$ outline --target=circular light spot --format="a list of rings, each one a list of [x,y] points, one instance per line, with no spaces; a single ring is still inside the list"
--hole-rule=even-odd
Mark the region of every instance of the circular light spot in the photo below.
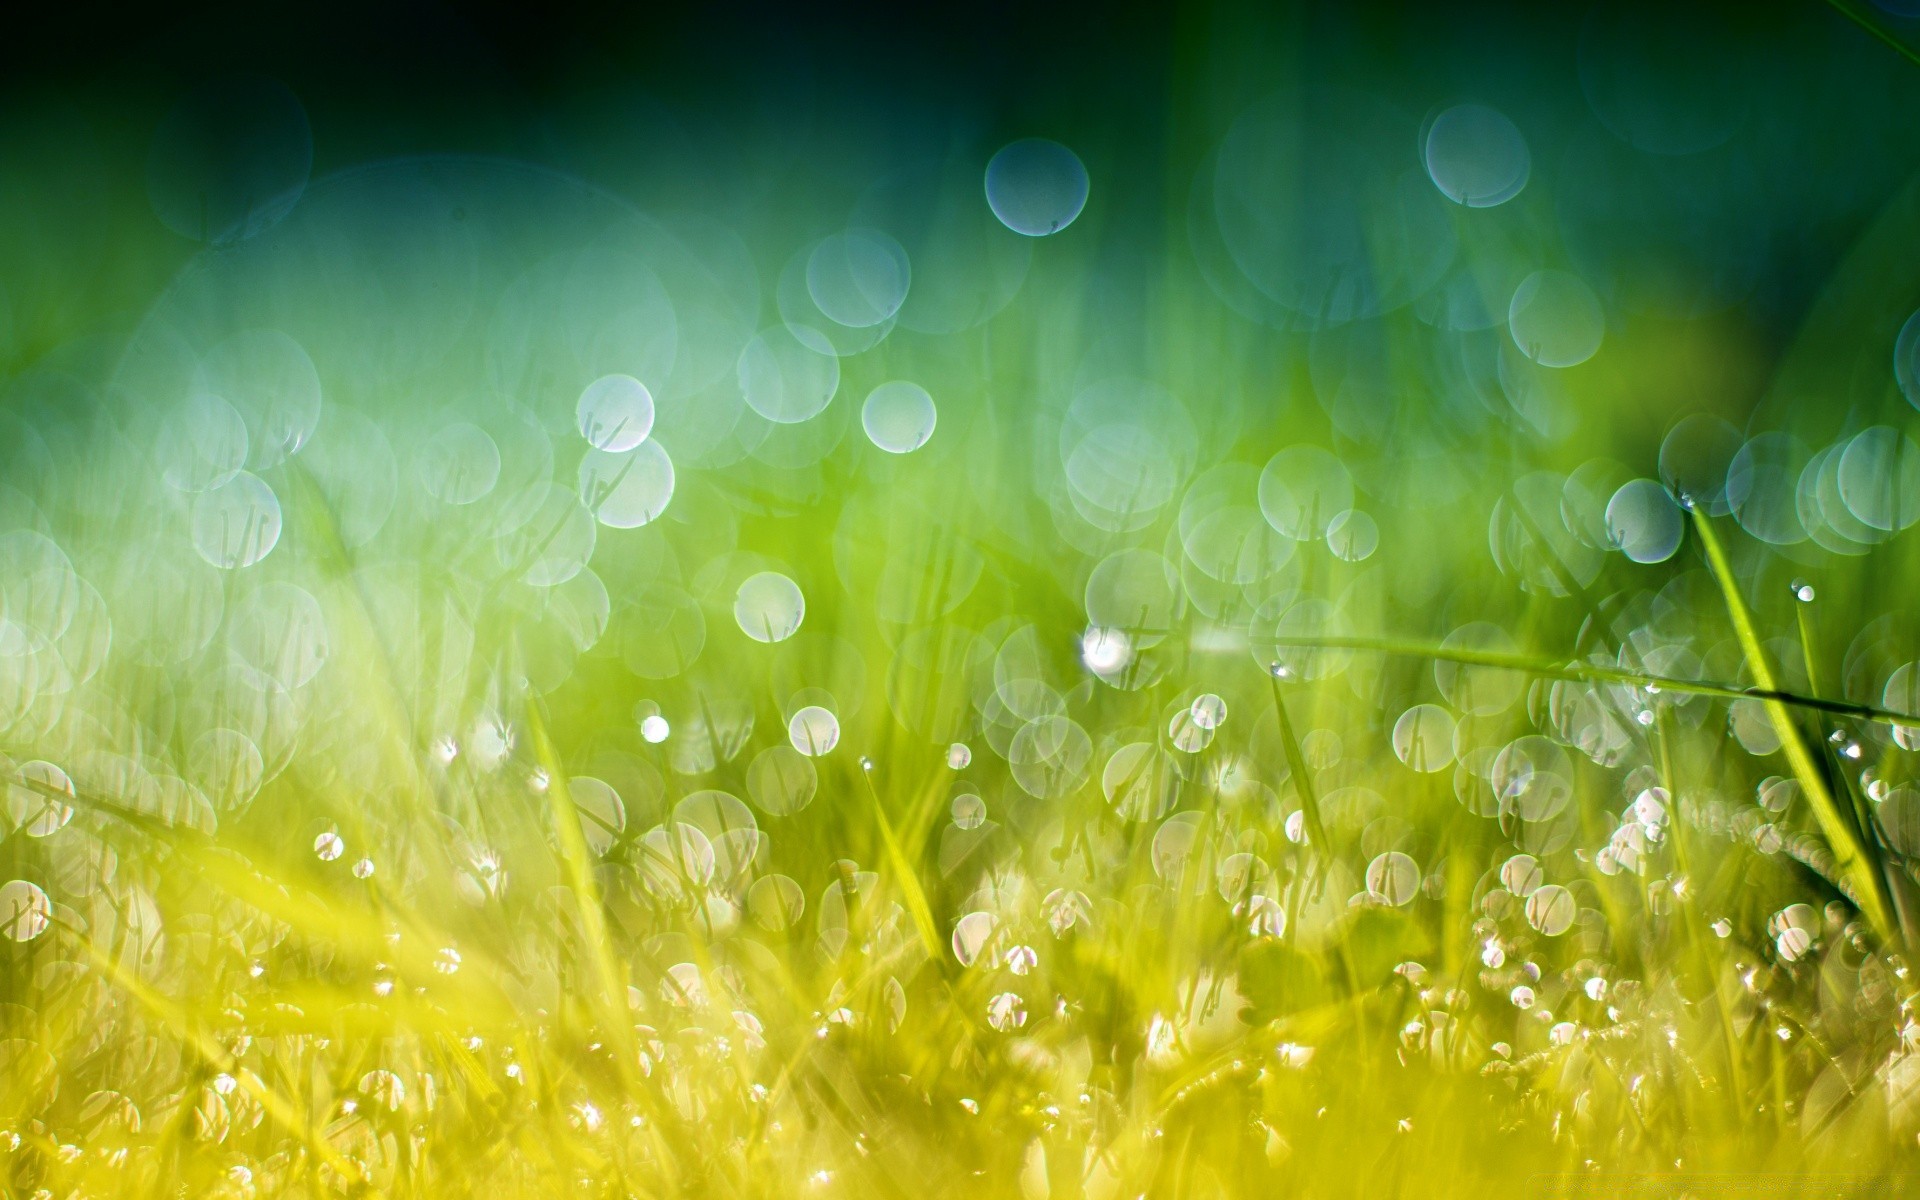
[[[1300,542],[1327,536],[1336,517],[1352,509],[1355,492],[1351,474],[1339,458],[1319,446],[1297,445],[1276,453],[1262,469],[1257,492],[1259,510],[1273,529]]]
[[[1909,785],[1901,785],[1891,791],[1878,807],[1877,818],[1892,846],[1902,854],[1911,857],[1920,852],[1920,791]]]
[[[970,967],[980,960],[981,953],[995,932],[998,923],[993,914],[983,911],[975,911],[963,915],[956,924],[951,940],[951,944],[956,960],[964,967]]]
[[[610,784],[596,777],[578,776],[567,779],[567,790],[579,819],[581,832],[589,847],[597,855],[605,854],[626,825],[626,811],[621,796]]]
[[[1448,109],[1436,117],[1428,131],[1424,149],[1425,166],[1436,187],[1451,200],[1468,207],[1493,207],[1515,198],[1528,182],[1531,168],[1530,152],[1522,134],[1504,114],[1482,104],[1465,104]]]
[[[978,828],[985,823],[987,816],[986,804],[980,796],[972,793],[962,793],[953,799],[950,808],[953,823],[964,831]]]
[[[1782,961],[1795,962],[1811,949],[1813,939],[1809,931],[1798,926],[1788,926],[1780,931],[1775,938],[1776,949]]]
[[[324,397],[316,366],[302,344],[277,329],[252,329],[233,334],[210,349],[200,360],[193,378],[193,388],[224,398],[240,413],[248,429],[248,465],[258,472],[300,452],[320,427]]]
[[[990,159],[985,174],[986,199],[995,216],[1012,231],[1031,237],[1047,236],[1065,229],[1079,216],[1086,203],[1090,188],[1087,170],[1079,158],[1067,147],[1046,139],[1030,138],[1009,143]]]
[[[189,747],[186,766],[189,778],[199,785],[216,807],[224,812],[237,810],[251,801],[260,788],[265,776],[264,759],[254,742],[244,734],[231,729],[215,728],[203,732]]]
[[[6,786],[7,812],[15,824],[30,837],[46,837],[65,827],[74,815],[72,806],[60,800],[59,796],[74,797],[75,789],[72,780],[58,765],[41,760],[34,760],[21,765],[15,774],[17,781]]]
[[[929,393],[917,384],[905,381],[891,381],[878,386],[870,392],[862,408],[861,418],[864,431],[876,447],[893,454],[907,454],[923,446],[933,434],[937,420],[937,410]]]
[[[447,504],[458,506],[472,503],[490,494],[499,479],[501,462],[498,446],[487,432],[472,423],[456,422],[443,427],[430,438],[419,454],[418,467],[422,485],[431,496]]]
[[[582,391],[576,406],[576,421],[579,432],[595,449],[617,453],[633,449],[647,438],[654,426],[655,408],[652,394],[639,380],[624,374],[612,374],[597,379]]]
[[[1564,812],[1572,800],[1573,790],[1570,760],[1566,750],[1543,736],[1527,734],[1501,749],[1492,761],[1488,776],[1503,812],[1512,812],[1528,823],[1548,821]]]
[[[1013,992],[1001,992],[988,999],[987,1020],[996,1031],[1009,1032],[1024,1026],[1027,1016],[1023,997]]]
[[[1790,545],[1805,541],[1809,535],[1798,513],[1797,492],[1798,480],[1811,456],[1795,438],[1783,433],[1764,433],[1749,439],[1731,459],[1727,474],[1726,501],[1742,528],[1760,540],[1777,545]]]
[[[1064,716],[1041,716],[1022,725],[1012,738],[1007,755],[1013,777],[1023,790],[1038,799],[1057,799],[1070,793],[1085,781],[1093,750],[1089,736],[1078,723]]]
[[[578,474],[580,503],[600,524],[613,528],[636,528],[655,520],[665,511],[674,494],[677,479],[670,456],[658,442],[649,440],[621,453],[595,449],[583,455]]]
[[[777,572],[766,571],[749,577],[741,583],[734,601],[734,616],[739,627],[754,640],[767,643],[781,642],[792,636],[801,625],[805,612],[805,601],[801,590],[791,579]]]
[[[579,574],[591,556],[596,542],[594,518],[572,493],[557,485],[536,484],[526,490],[515,504],[523,518],[516,527],[495,539],[496,556],[502,567],[519,574],[521,580],[534,587],[544,588],[559,585]]]
[[[1562,368],[1581,364],[1597,353],[1604,338],[1605,320],[1598,298],[1579,277],[1563,271],[1543,270],[1528,276],[1515,290],[1509,308],[1509,330],[1514,342],[1528,358],[1544,366]]]
[[[1849,440],[1841,454],[1836,476],[1840,496],[1847,509],[1860,521],[1876,530],[1898,532],[1920,521],[1920,445],[1891,427],[1882,425],[1868,428]]]
[[[905,301],[910,283],[910,266],[905,250],[891,236],[874,229],[853,229],[820,240],[808,257],[805,274],[808,294],[822,314],[834,322],[852,328],[869,328],[893,318]]]
[[[282,527],[281,506],[272,489],[255,475],[242,471],[219,487],[195,497],[191,512],[191,531],[194,547],[201,557],[216,567],[227,570],[246,568],[266,557],[278,542]]]
[[[167,485],[187,493],[202,493],[227,483],[245,465],[250,444],[246,424],[240,413],[222,397],[197,390],[166,418],[156,432],[153,454]]]
[[[825,755],[834,749],[840,737],[839,723],[832,712],[820,706],[807,706],[795,712],[788,724],[788,737],[794,748],[810,758]]]
[[[840,379],[839,358],[811,348],[783,326],[763,330],[742,350],[737,367],[738,382],[747,404],[761,417],[778,424],[797,424],[824,412],[837,390]]]
[[[774,874],[758,878],[749,889],[746,897],[748,911],[756,923],[770,932],[781,932],[791,927],[805,910],[805,893],[796,881],[785,875]]]
[[[1606,529],[1615,546],[1630,560],[1641,563],[1664,562],[1677,551],[1682,537],[1684,524],[1681,511],[1661,485],[1651,480],[1638,479],[1628,482],[1615,492],[1606,509]]]
[[[817,790],[818,778],[814,765],[806,754],[789,745],[774,745],[759,753],[749,764],[747,774],[747,794],[763,812],[773,816],[785,816],[801,810],[811,803]]]
[[[1168,724],[1168,741],[1175,749],[1188,754],[1198,753],[1212,743],[1216,731],[1200,724],[1192,709],[1176,711]]]
[[[1525,910],[1527,921],[1536,930],[1546,936],[1558,936],[1571,927],[1576,911],[1576,904],[1573,894],[1565,887],[1555,884],[1545,884],[1528,894]]]
[[[1420,879],[1418,866],[1410,856],[1398,851],[1390,851],[1377,856],[1369,863],[1366,873],[1366,885],[1368,892],[1395,906],[1405,905],[1413,899],[1418,890]]]
[[[1723,515],[1730,511],[1728,492],[1730,467],[1743,447],[1743,439],[1738,429],[1723,419],[1696,412],[1676,422],[1663,439],[1658,458],[1660,477],[1674,495],[1713,515]]]
[[[26,942],[39,937],[50,926],[52,918],[52,904],[45,892],[33,883],[17,879],[0,886],[0,933],[17,942]]]
[[[1529,896],[1544,884],[1543,872],[1538,861],[1533,855],[1519,854],[1511,857],[1502,864],[1499,875],[1503,886],[1516,895],[1524,897]]]
[[[1204,693],[1194,699],[1188,710],[1193,724],[1204,730],[1215,730],[1225,721],[1228,709],[1225,700],[1215,693]]]
[[[1371,556],[1378,547],[1379,533],[1377,524],[1371,516],[1357,509],[1350,509],[1335,515],[1327,528],[1326,541],[1331,553],[1345,561],[1354,562],[1363,561]]]
[[[1184,595],[1176,568],[1154,551],[1137,549],[1117,552],[1102,560],[1090,574],[1083,594],[1089,621],[1095,628],[1122,632],[1135,648],[1147,649],[1166,638],[1182,610]]]
[[[1883,703],[1888,709],[1911,717],[1920,715],[1920,663],[1909,662],[1900,666],[1890,674],[1882,694]],[[1892,735],[1896,743],[1908,750],[1920,749],[1920,726],[1901,724],[1892,727]]]
[[[1413,770],[1430,773],[1445,769],[1454,759],[1455,720],[1447,710],[1435,704],[1422,704],[1408,708],[1397,721],[1391,734],[1395,756]]]
[[[1902,393],[1914,407],[1920,408],[1920,309],[1907,318],[1898,334],[1894,355],[1894,369],[1896,381]]]
[[[1133,659],[1132,646],[1126,634],[1118,629],[1096,626],[1085,631],[1081,640],[1081,658],[1088,669],[1098,676],[1109,676],[1122,669]]]

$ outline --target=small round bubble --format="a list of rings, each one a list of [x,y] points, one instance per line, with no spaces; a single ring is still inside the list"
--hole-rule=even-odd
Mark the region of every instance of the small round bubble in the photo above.
[[[1204,693],[1194,699],[1189,709],[1193,723],[1203,729],[1208,730],[1217,729],[1227,718],[1227,704],[1223,698],[1213,693]]]
[[[1532,161],[1524,136],[1503,113],[1482,104],[1462,104],[1441,112],[1429,127],[1424,147],[1424,163],[1435,186],[1452,201],[1467,207],[1494,207],[1512,199],[1528,184]]]
[[[1901,392],[1914,407],[1920,408],[1920,311],[1916,311],[1906,319],[1897,336],[1894,357],[1894,370],[1896,382]]]
[[[824,411],[837,392],[840,380],[839,358],[819,351],[785,327],[775,327],[761,332],[748,343],[737,361],[737,375],[741,392],[748,406],[760,416],[775,424],[795,424],[807,421]]]
[[[49,897],[39,886],[28,881],[16,879],[0,886],[0,933],[17,942],[31,941],[45,932],[52,922],[53,910]]]
[[[593,448],[614,453],[630,450],[642,443],[650,435],[655,419],[655,404],[650,390],[636,378],[621,373],[598,378],[583,390],[576,405],[576,421],[579,432]]]
[[[1623,485],[1609,500],[1606,510],[1606,529],[1612,542],[1628,559],[1640,563],[1659,563],[1672,557],[1679,547],[1684,527],[1683,513],[1662,486],[1652,480],[1638,479]]]
[[[788,740],[800,753],[809,757],[819,757],[832,751],[839,741],[840,731],[838,720],[832,712],[821,706],[807,706],[795,712],[788,724]]]
[[[1513,341],[1526,356],[1545,367],[1566,368],[1585,362],[1598,352],[1605,335],[1605,318],[1598,299],[1582,279],[1564,271],[1546,270],[1527,276],[1514,291],[1508,314],[1509,328]]]
[[[742,582],[736,593],[734,611],[736,623],[752,639],[768,643],[782,642],[797,632],[805,616],[805,600],[800,588],[788,576],[767,570],[751,576]]]
[[[892,381],[878,385],[869,393],[861,412],[862,427],[870,441],[878,448],[891,454],[902,455],[910,453],[925,445],[932,436],[937,422],[937,410],[930,394],[918,384],[906,381]]]
[[[893,318],[907,298],[911,273],[906,251],[892,237],[876,229],[853,229],[821,239],[809,254],[805,272],[808,295],[822,314],[835,323],[852,328],[876,326]]]
[[[1081,640],[1081,657],[1088,669],[1098,675],[1110,675],[1123,669],[1132,658],[1132,645],[1127,635],[1120,630],[1106,627],[1094,627],[1084,633]]]
[[[1379,539],[1378,525],[1370,515],[1359,510],[1349,509],[1335,515],[1328,525],[1325,537],[1328,547],[1336,557],[1349,562],[1363,561],[1371,556],[1378,547]]]
[[[1395,756],[1412,770],[1429,773],[1437,772],[1451,765],[1454,759],[1455,722],[1452,714],[1437,704],[1420,704],[1407,709],[1397,720],[1392,732],[1392,742]]]
[[[1090,188],[1088,172],[1079,158],[1069,148],[1048,139],[1030,138],[1007,144],[990,159],[985,174],[986,197],[995,216],[1010,230],[1029,237],[1042,237],[1060,232],[1075,221],[1086,204]]]
[[[258,477],[243,470],[218,487],[195,497],[191,512],[191,528],[194,547],[206,561],[223,570],[236,570],[254,565],[267,556],[278,543],[282,529],[282,510],[274,490]]]
[[[1377,856],[1369,863],[1366,873],[1367,890],[1394,907],[1404,905],[1411,901],[1417,892],[1420,879],[1418,866],[1410,856],[1398,851],[1390,851]]]
[[[443,427],[432,436],[419,455],[418,466],[422,485],[431,496],[445,503],[458,506],[470,504],[483,498],[493,490],[501,472],[501,457],[497,445],[488,433],[472,423],[458,422]]]
[[[676,479],[673,464],[665,449],[658,442],[650,440],[624,452],[590,449],[582,458],[578,472],[579,501],[600,525],[618,529],[636,528],[655,520],[666,510],[674,494]]]
[[[1537,931],[1547,936],[1557,936],[1566,932],[1573,922],[1577,905],[1572,894],[1567,888],[1554,884],[1546,884],[1536,889],[1526,898],[1525,912],[1527,921]]]
[[[950,811],[953,822],[957,827],[967,830],[978,828],[987,820],[987,810],[985,802],[980,796],[971,793],[963,793],[952,800]]]

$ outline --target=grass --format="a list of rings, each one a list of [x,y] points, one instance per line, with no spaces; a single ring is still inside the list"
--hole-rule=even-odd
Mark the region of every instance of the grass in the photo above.
[[[808,423],[765,421],[734,388],[739,345],[809,304],[809,229],[836,227],[871,162],[814,140],[746,157],[755,195],[667,224],[554,170],[449,156],[324,178],[260,241],[187,254],[123,213],[131,261],[178,262],[171,288],[76,277],[64,311],[143,312],[0,347],[0,752],[0,1056],[0,1193],[8,1196],[1164,1198],[1905,1194],[1920,1173],[1920,1024],[1912,968],[1920,804],[1910,591],[1912,533],[1869,525],[1882,478],[1837,474],[1862,427],[1918,428],[1885,363],[1902,312],[1889,251],[1863,252],[1826,283],[1814,340],[1776,355],[1744,308],[1680,319],[1607,309],[1599,355],[1563,370],[1521,360],[1504,329],[1451,328],[1419,297],[1343,326],[1278,306],[1261,228],[1188,199],[1274,183],[1206,174],[1244,104],[1224,32],[1178,51],[1223,72],[1176,106],[1213,157],[1166,165],[1177,239],[1130,210],[1122,121],[1103,113],[1085,142],[1094,198],[1072,229],[1028,245],[958,223],[914,250],[913,284],[979,321],[835,328],[854,352],[794,360],[836,379],[833,404]],[[247,459],[280,508],[281,540],[258,564],[222,570],[193,538],[198,497],[168,484],[151,406],[234,327],[270,319],[304,347],[325,402],[298,455]],[[1606,498],[1659,474],[1675,396],[1732,413],[1750,398],[1699,383],[1760,375],[1779,359],[1785,392],[1847,401],[1758,408],[1748,428],[1814,464],[1777,494],[1805,539],[1766,541],[1727,495],[1671,498],[1677,549],[1629,558]],[[676,329],[651,437],[674,458],[672,501],[639,528],[606,523],[609,484],[575,500],[580,379],[657,353],[664,294]],[[1508,208],[1442,212],[1461,261],[1496,276],[1577,234],[1530,116],[1534,176]],[[921,380],[939,406],[933,439],[902,457],[864,439],[859,399],[888,379]],[[447,476],[500,481],[466,505],[426,493],[423,452],[491,445]],[[782,572],[805,598],[797,632],[740,599],[743,579]],[[300,363],[230,401],[250,435],[293,419],[263,406]],[[1889,202],[1870,247],[1920,244],[1920,211]],[[962,156],[956,213],[978,215],[978,165]],[[1358,305],[1379,280],[1329,290]]]
[[[1875,1062],[1897,1039],[1905,944],[1894,920],[1831,901],[1792,947],[1770,893],[1793,877],[1719,831],[1690,799],[1683,704],[1764,703],[1784,748],[1803,735],[1794,714],[1906,726],[1908,714],[1782,690],[1712,528],[1696,514],[1696,533],[1729,605],[1753,687],[1650,675],[1594,663],[1348,635],[1275,640],[1274,645],[1381,654],[1551,680],[1655,706],[1648,736],[1668,808],[1634,869],[1606,871],[1586,852],[1534,848],[1586,908],[1566,933],[1544,923],[1506,861],[1529,844],[1525,779],[1488,820],[1394,762],[1353,773],[1311,758],[1294,710],[1325,735],[1348,702],[1319,682],[1248,664],[1217,741],[1179,760],[1174,822],[1117,823],[1083,790],[1029,843],[956,871],[935,835],[952,773],[934,752],[891,744],[877,760],[823,759],[827,838],[879,853],[877,874],[848,865],[827,873],[840,910],[830,922],[740,934],[714,913],[768,872],[751,853],[648,856],[638,828],[621,828],[596,852],[539,699],[525,707],[524,742],[498,776],[423,773],[427,794],[516,806],[524,840],[477,908],[453,902],[444,880],[348,883],[301,842],[184,828],[111,796],[41,786],[148,887],[172,935],[143,946],[137,927],[60,913],[51,932],[13,950],[12,1178],[20,1188],[443,1195],[543,1188],[570,1177],[594,1194],[900,1194],[910,1179],[941,1193],[1230,1195],[1283,1186],[1325,1195],[1420,1194],[1438,1171],[1465,1185],[1576,1189],[1595,1179],[1711,1180],[1716,1172],[1791,1170],[1867,1181],[1899,1168],[1873,1127],[1901,1120],[1899,1083]],[[1804,741],[1788,758],[1826,855],[1837,896],[1870,897],[1896,859],[1834,801],[1827,771]],[[1384,794],[1409,808],[1399,842],[1434,864],[1410,900],[1366,895],[1357,867],[1377,849]],[[469,856],[405,805],[385,821],[419,859]],[[1278,746],[1221,752],[1258,690],[1265,690]],[[962,967],[943,932],[963,910],[995,913],[991,932]],[[1286,788],[1246,795],[1244,752],[1273,755]],[[1606,831],[1581,772],[1572,827]],[[1231,889],[1214,877],[1248,848],[1265,857]],[[1817,996],[1848,970],[1846,1013]],[[1181,814],[1193,814],[1186,847],[1163,841]],[[144,1075],[130,1049],[169,1048]],[[45,1047],[61,1087],[27,1049]]]

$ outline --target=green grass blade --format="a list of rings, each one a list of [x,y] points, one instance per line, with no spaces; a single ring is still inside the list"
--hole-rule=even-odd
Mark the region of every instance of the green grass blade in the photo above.
[[[1763,697],[1766,710],[1793,773],[1802,786],[1835,859],[1836,871],[1856,892],[1854,899],[1880,936],[1891,939],[1899,932],[1874,851],[1840,808],[1784,698],[1722,544],[1707,515],[1695,507],[1690,510],[1709,568],[1720,586],[1742,653]]]
[[[1920,54],[1844,0],[1827,0],[1829,6],[1873,37],[1889,47],[1912,63],[1920,64]]]
[[[1303,752],[1294,730],[1281,692],[1278,673],[1269,670],[1269,679],[1276,716],[1289,766],[1301,801],[1304,821],[1307,827],[1311,846],[1324,863],[1333,850],[1322,820],[1317,796]]]
[[[919,875],[886,813],[872,779],[872,769],[863,763],[860,771],[894,876],[893,886],[900,892],[918,934],[929,956],[936,960],[941,956],[942,946],[929,903],[919,881]]]
[[[1310,648],[1349,649],[1512,670],[1568,681],[1606,683],[1728,700],[1753,699],[1900,727],[1920,729],[1920,715],[1775,688],[1753,687],[1671,677],[1574,660],[1561,660],[1538,656],[1456,648],[1419,640],[1364,636],[1277,636],[1266,639],[1271,645]]]
[[[615,1016],[625,1007],[625,987],[609,943],[591,852],[587,845],[577,809],[571,799],[567,776],[560,764],[536,702],[530,699],[526,711],[535,757],[548,777],[547,794],[563,863],[580,908],[582,924],[606,1010]],[[611,1020],[611,1034],[625,1029],[625,1021]]]
[[[183,1045],[192,1049],[203,1061],[229,1075],[241,1089],[259,1103],[266,1117],[298,1139],[314,1156],[332,1169],[360,1195],[377,1198],[381,1193],[371,1185],[357,1163],[340,1153],[295,1105],[253,1072],[244,1068],[177,1005],[121,966],[114,956],[101,950],[89,937],[79,936],[75,940],[100,975],[135,1001]]]

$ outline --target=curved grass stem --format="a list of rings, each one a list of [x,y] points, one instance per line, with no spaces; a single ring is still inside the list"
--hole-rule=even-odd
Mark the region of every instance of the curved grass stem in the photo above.
[[[1751,687],[1659,675],[1583,661],[1449,647],[1421,640],[1363,636],[1268,636],[1266,644],[1289,647],[1356,650],[1503,669],[1570,681],[1616,684],[1638,688],[1731,700],[1751,699],[1920,730],[1920,715],[1898,712],[1880,707],[1797,693],[1773,687]]]
[[[1764,651],[1751,612],[1740,589],[1723,546],[1707,515],[1697,507],[1689,510],[1709,568],[1719,584],[1748,669],[1766,697],[1762,701],[1795,777],[1799,780],[1833,854],[1837,873],[1855,889],[1858,906],[1882,938],[1890,939],[1900,933],[1882,869],[1872,846],[1837,802],[1779,688],[1776,674]]]
[[[1823,835],[1834,855],[1836,872],[1878,934],[1889,941],[1901,933],[1873,849],[1841,810],[1790,712],[1796,708],[1920,730],[1920,716],[1873,706],[1783,690],[1763,651],[1750,611],[1739,591],[1723,548],[1706,518],[1695,510],[1694,519],[1710,568],[1721,587],[1744,658],[1758,685],[1751,687],[1655,675],[1596,663],[1448,647],[1422,641],[1376,637],[1278,637],[1270,639],[1273,645],[1358,650],[1504,669],[1553,678],[1731,700],[1759,700],[1765,707],[1794,775],[1807,794]]]

